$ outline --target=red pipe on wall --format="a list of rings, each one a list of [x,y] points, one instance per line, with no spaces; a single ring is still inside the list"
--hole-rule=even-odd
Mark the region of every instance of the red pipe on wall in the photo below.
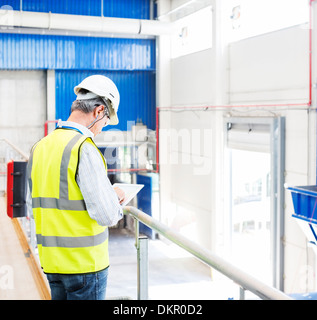
[[[46,122],[45,120],[44,129],[44,136],[47,136],[48,134],[48,124],[51,123],[56,123],[59,121],[57,120],[47,120]]]
[[[159,107],[157,107],[156,110],[156,171],[154,172],[159,173]]]
[[[316,0],[310,0],[309,7],[309,104],[310,107],[312,103],[312,23],[313,17],[312,19],[313,9],[312,11],[313,2]]]
[[[121,168],[119,169],[107,169],[107,172],[119,172],[123,173],[136,172],[142,172],[153,173],[157,173],[157,171],[156,170],[152,170],[144,168]]]

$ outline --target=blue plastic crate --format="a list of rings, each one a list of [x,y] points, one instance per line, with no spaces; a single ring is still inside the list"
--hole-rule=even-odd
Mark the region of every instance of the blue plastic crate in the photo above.
[[[291,191],[294,209],[295,212],[292,216],[296,218],[301,219],[310,223],[317,224],[317,185],[311,186],[302,186],[290,187],[286,188]]]

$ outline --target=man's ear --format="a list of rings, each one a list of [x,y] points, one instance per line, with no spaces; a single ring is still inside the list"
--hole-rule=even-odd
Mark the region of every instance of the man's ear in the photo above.
[[[98,111],[96,112],[103,114],[103,113],[105,109],[106,108],[102,105],[99,105],[97,108]]]
[[[94,117],[96,118],[98,115],[99,114],[103,112],[104,108],[104,106],[102,105],[97,106],[94,110]]]

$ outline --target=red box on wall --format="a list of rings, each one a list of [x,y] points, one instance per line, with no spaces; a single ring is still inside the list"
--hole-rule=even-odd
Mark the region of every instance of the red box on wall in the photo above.
[[[26,172],[27,162],[23,161],[10,161],[7,165],[7,214],[10,218],[14,218],[23,217],[27,216],[26,199]]]
[[[13,218],[13,206],[12,208],[13,202],[13,177],[14,163],[15,162],[11,161],[7,163],[7,215],[11,218]]]

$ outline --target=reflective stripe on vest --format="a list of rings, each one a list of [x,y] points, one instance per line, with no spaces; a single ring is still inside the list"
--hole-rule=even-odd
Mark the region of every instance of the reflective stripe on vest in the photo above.
[[[37,243],[38,244],[42,245],[44,247],[54,247],[71,248],[92,247],[101,244],[108,239],[108,230],[107,228],[104,232],[94,236],[74,237],[47,236],[43,236],[38,234],[36,235]]]

